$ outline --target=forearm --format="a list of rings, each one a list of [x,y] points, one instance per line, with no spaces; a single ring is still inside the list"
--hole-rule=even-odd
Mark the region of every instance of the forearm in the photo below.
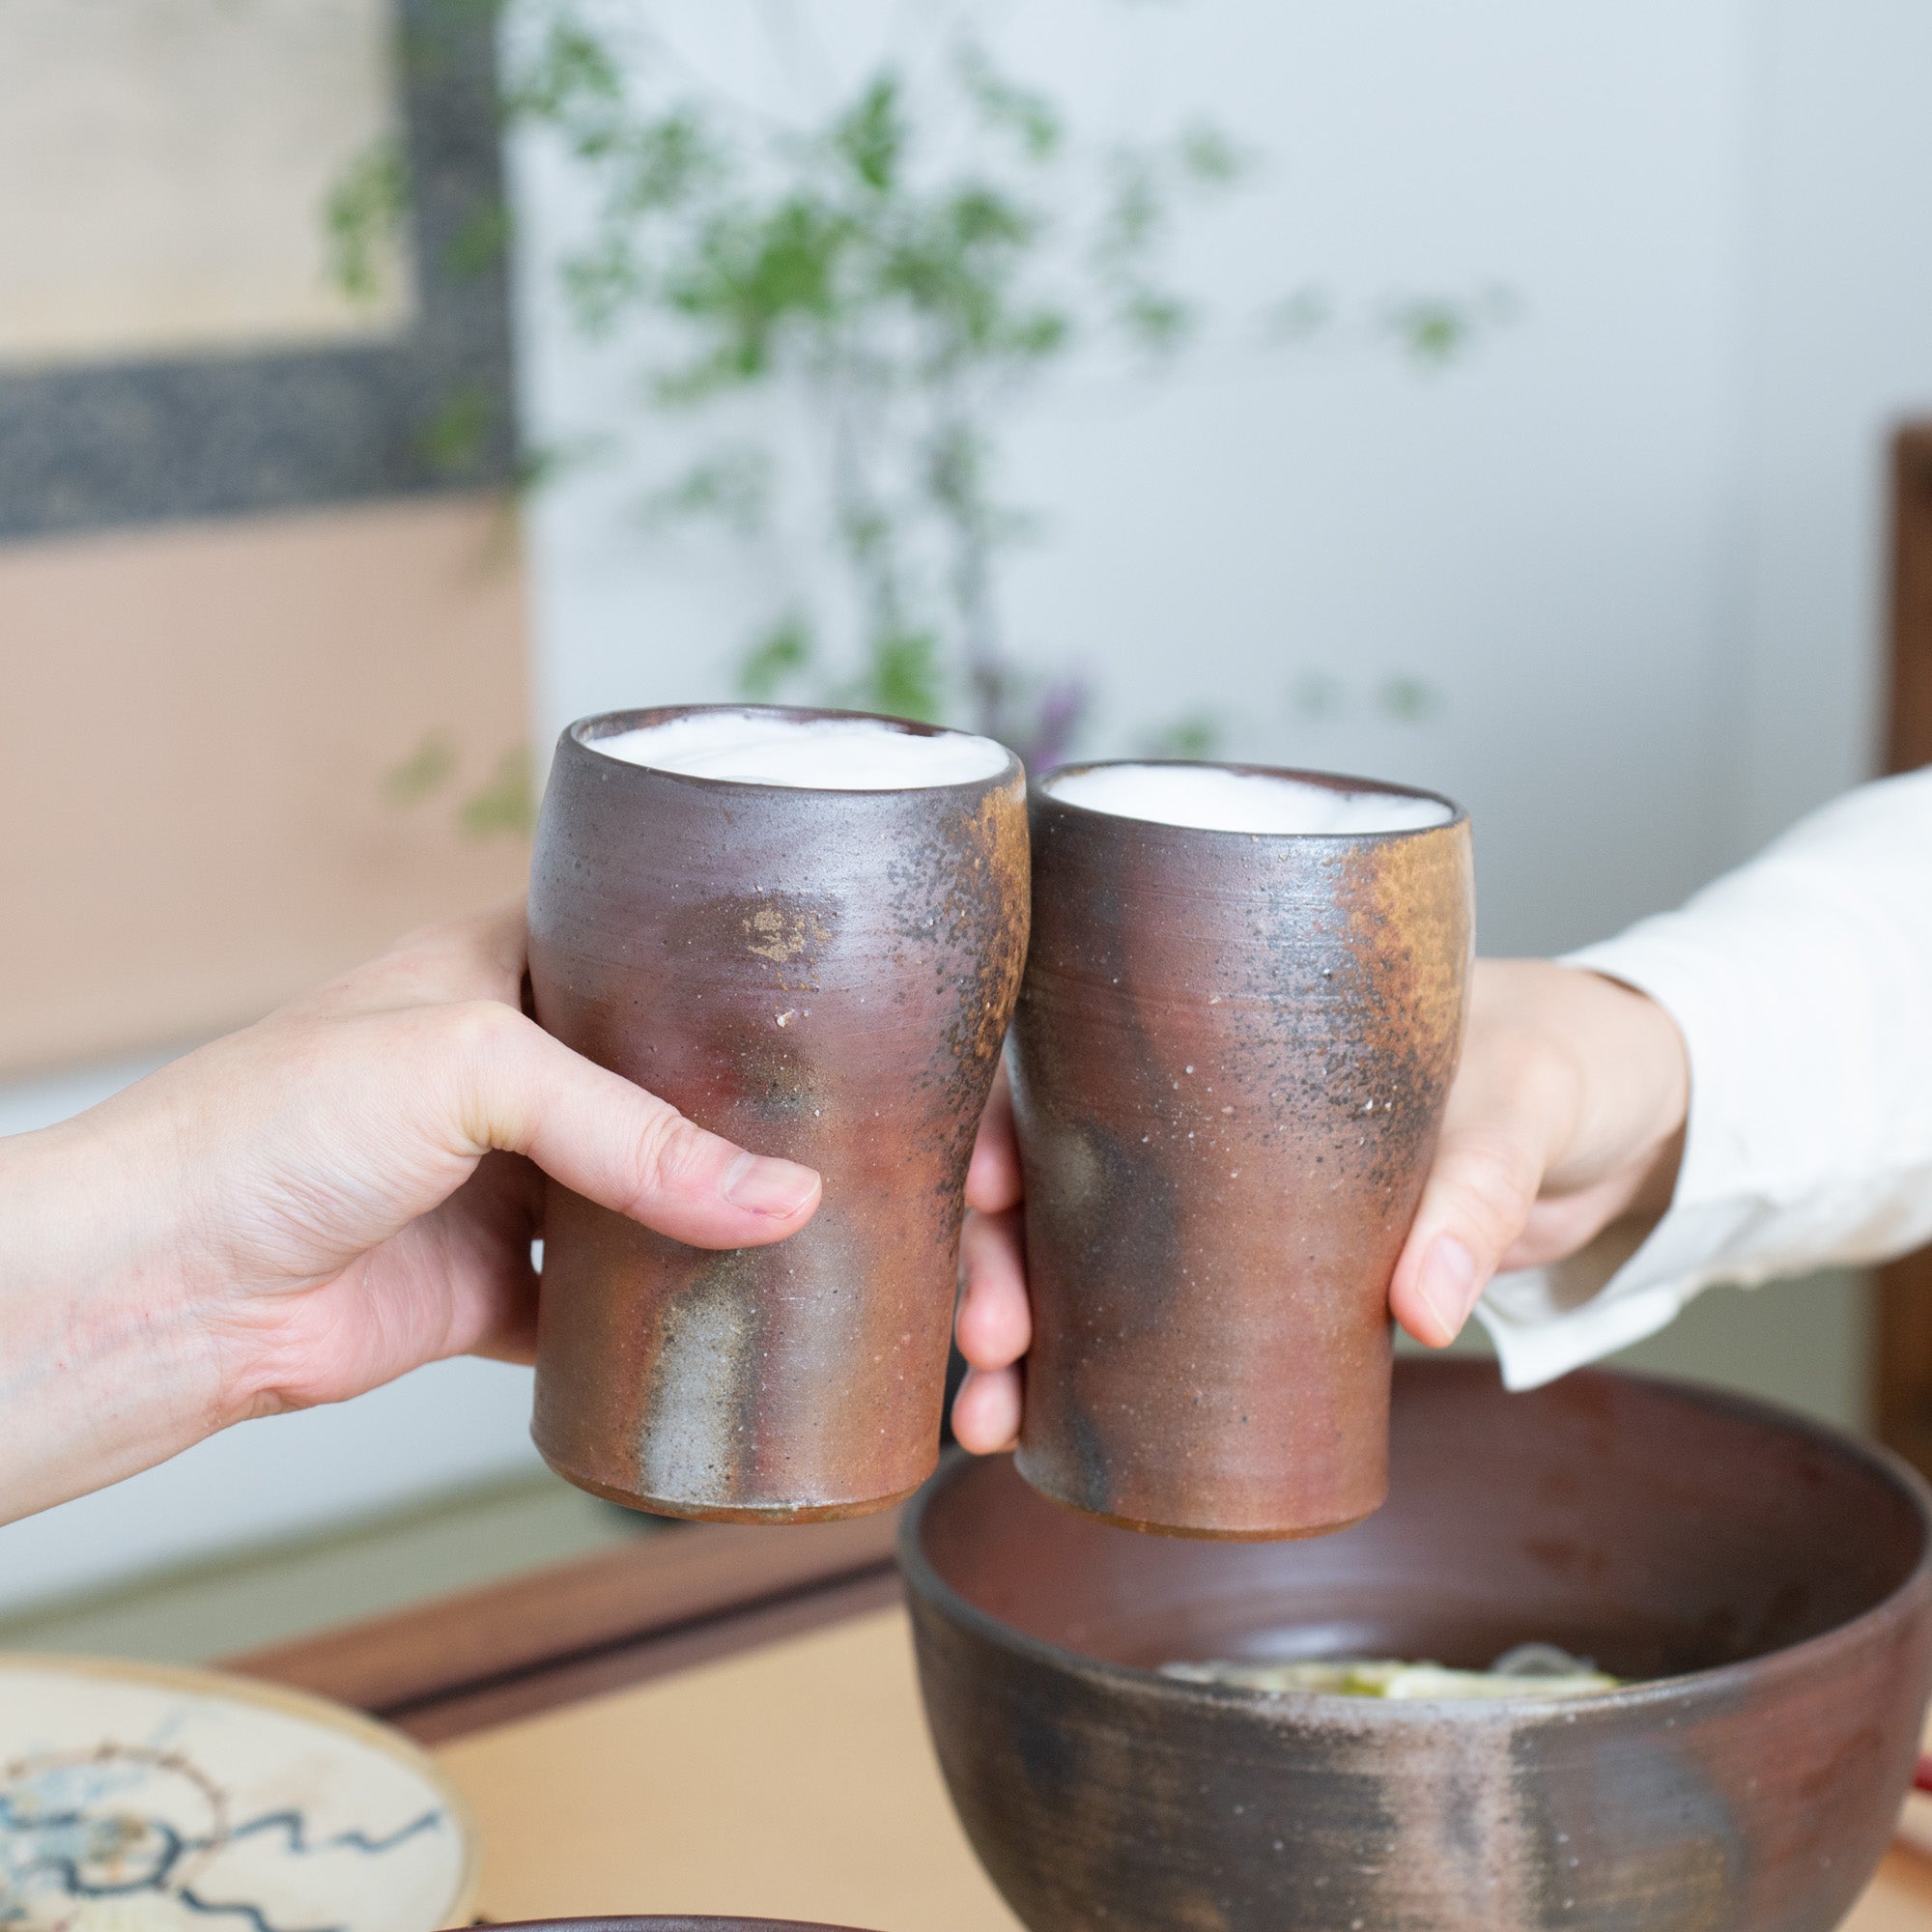
[[[171,1157],[166,1149],[136,1144],[86,1118],[0,1142],[0,1521],[11,1520],[111,1482],[172,1455],[225,1424],[218,1331],[163,1260],[180,1248],[148,1223],[171,1196],[155,1171]]]

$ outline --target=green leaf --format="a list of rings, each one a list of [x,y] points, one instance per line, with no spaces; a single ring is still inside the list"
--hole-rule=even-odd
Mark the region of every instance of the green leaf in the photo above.
[[[728,446],[693,465],[672,482],[650,494],[644,503],[645,522],[659,524],[678,519],[714,518],[741,536],[754,536],[766,524],[771,492],[772,467],[768,452],[751,445]]]
[[[475,468],[498,420],[499,404],[491,390],[482,384],[465,384],[451,387],[416,437],[417,447],[426,466],[439,476],[460,475]]]
[[[580,438],[570,441],[540,444],[524,443],[520,448],[515,466],[514,486],[519,492],[532,492],[582,468],[586,463],[611,457],[617,447],[616,440],[609,435]]]
[[[1441,711],[1443,702],[1441,694],[1425,680],[1411,674],[1396,674],[1386,679],[1377,691],[1377,704],[1387,716],[1408,724],[1422,724]]]
[[[419,803],[442,787],[455,773],[459,757],[451,741],[441,733],[428,733],[410,755],[384,774],[383,790],[392,804],[406,808]]]
[[[1145,353],[1157,355],[1168,355],[1179,349],[1192,332],[1198,317],[1192,305],[1172,293],[1147,288],[1130,289],[1120,306],[1119,322],[1131,342]]]
[[[838,522],[840,538],[850,558],[862,568],[868,568],[876,563],[891,542],[893,527],[890,517],[879,505],[867,502],[847,503],[840,511]]]
[[[564,259],[558,275],[581,328],[593,337],[607,332],[627,308],[642,302],[650,292],[650,282],[627,234],[607,229],[586,248]]]
[[[691,363],[659,379],[658,392],[664,400],[690,402],[730,387],[761,382],[778,367],[781,334],[792,325],[828,325],[840,314],[840,269],[857,234],[849,217],[806,188],[787,195],[761,214],[734,209],[704,220],[691,240],[682,262],[667,271],[661,287],[665,305],[696,328],[708,345]]]
[[[983,182],[967,182],[910,211],[884,241],[872,285],[878,297],[902,297],[916,317],[928,326],[922,374],[942,378],[973,360],[1037,359],[1059,345],[1058,318],[1050,311],[1015,312],[1009,293],[1026,254],[1039,236],[1044,217],[1025,203]]]
[[[1219,716],[1208,710],[1200,710],[1180,716],[1154,729],[1144,740],[1146,755],[1164,758],[1202,759],[1211,757],[1224,742],[1225,726]]]
[[[1167,207],[1154,165],[1147,155],[1137,150],[1121,150],[1112,158],[1109,201],[1100,227],[1095,253],[1103,271],[1122,272],[1147,252],[1165,225]]]
[[[868,189],[883,195],[896,185],[908,139],[899,80],[888,70],[871,79],[855,104],[835,123],[830,141],[834,152]]]
[[[940,723],[943,710],[941,654],[937,639],[927,631],[899,631],[874,639],[864,683],[868,708],[923,723]]]
[[[505,89],[505,104],[513,116],[565,127],[582,126],[586,112],[602,120],[623,100],[622,80],[613,58],[594,33],[567,15],[553,18],[536,58]]]
[[[1013,353],[1025,360],[1044,361],[1070,345],[1074,332],[1071,319],[1062,311],[1040,308],[1017,317],[1008,340]]]
[[[1046,161],[1059,151],[1065,134],[1061,117],[1044,93],[1016,84],[997,71],[981,46],[968,42],[956,51],[953,71],[963,90],[990,128],[1014,135],[1024,156],[1033,162]]]
[[[1468,298],[1435,295],[1416,295],[1398,299],[1385,307],[1381,322],[1411,359],[1426,367],[1440,368],[1458,359],[1488,332],[1517,320],[1520,306],[1518,296],[1506,287],[1491,286]]]
[[[925,482],[934,500],[963,522],[979,525],[984,515],[984,479],[989,450],[985,435],[967,423],[954,421],[944,426],[931,438],[925,452]]]
[[[1248,173],[1252,165],[1251,157],[1223,130],[1211,123],[1196,123],[1183,132],[1177,146],[1177,158],[1181,174],[1196,185],[1214,188],[1229,187]]]
[[[778,696],[785,686],[809,668],[815,649],[810,625],[804,613],[795,611],[785,615],[752,645],[738,669],[735,681],[739,695],[755,702],[769,702]]]
[[[401,235],[409,195],[406,161],[399,142],[384,136],[354,159],[329,189],[323,209],[329,281],[352,301],[369,304],[384,295],[386,257]]]
[[[618,173],[610,207],[613,214],[643,214],[677,211],[690,207],[704,190],[724,185],[734,173],[730,152],[700,108],[685,102],[613,139],[611,153]]]
[[[531,759],[527,747],[519,747],[502,753],[487,786],[463,803],[458,819],[460,830],[468,838],[480,838],[497,836],[526,836],[534,830],[536,814]]]
[[[457,280],[472,279],[499,266],[506,256],[511,231],[511,217],[508,206],[499,200],[476,205],[463,217],[445,251],[445,270]]]
[[[1475,320],[1463,305],[1443,298],[1412,298],[1390,306],[1385,323],[1406,354],[1418,363],[1440,368],[1458,357],[1475,333]]]

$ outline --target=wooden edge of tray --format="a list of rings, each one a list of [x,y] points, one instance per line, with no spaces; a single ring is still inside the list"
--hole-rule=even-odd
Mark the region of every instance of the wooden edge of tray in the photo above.
[[[695,1525],[639,1538],[639,1543],[223,1661],[224,1669],[327,1696],[388,1721],[422,1744],[440,1742],[810,1630],[896,1601],[900,1591],[893,1554],[897,1511],[844,1521],[794,1527]]]

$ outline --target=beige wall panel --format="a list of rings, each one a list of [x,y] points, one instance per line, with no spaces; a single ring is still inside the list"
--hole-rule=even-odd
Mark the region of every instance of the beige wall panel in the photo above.
[[[15,365],[387,335],[407,323],[412,306],[407,265],[392,259],[378,299],[358,306],[331,287],[327,276],[323,204],[347,168],[380,140],[396,138],[395,17],[387,0],[0,0],[0,363]]]
[[[206,1035],[255,1016],[296,989],[366,954],[416,923],[477,906],[522,887],[528,850],[520,837],[467,837],[458,825],[457,799],[484,787],[502,756],[527,739],[523,595],[510,515],[497,498],[444,499],[0,549],[0,1072]],[[453,780],[424,801],[400,805],[384,778],[432,736],[461,754]]]

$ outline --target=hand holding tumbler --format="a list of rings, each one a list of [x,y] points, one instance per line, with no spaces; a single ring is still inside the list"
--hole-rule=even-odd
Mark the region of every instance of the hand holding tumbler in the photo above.
[[[914,1491],[936,1461],[966,1165],[1019,983],[1027,938],[1029,862],[1023,775],[1012,753],[989,740],[886,719],[765,707],[693,707],[592,717],[562,734],[540,818],[530,895],[530,973],[537,1020],[570,1046],[667,1098],[694,1121],[754,1151],[806,1163],[823,1175],[822,1206],[804,1230],[770,1247],[715,1253],[684,1245],[549,1183],[532,1435],[548,1462],[574,1484],[629,1506],[674,1516],[763,1521],[809,1521],[879,1510]]]
[[[1076,1509],[1143,1530],[1229,1539],[1321,1535],[1367,1516],[1385,1499],[1391,1352],[1388,1284],[1426,1177],[1460,1049],[1472,946],[1473,884],[1467,818],[1445,799],[1364,781],[1238,767],[1151,762],[1065,768],[1032,786],[1034,910],[1031,951],[1010,1050],[1015,1121],[1025,1179],[1027,1269],[1035,1315],[1017,1467],[1039,1492]]]

